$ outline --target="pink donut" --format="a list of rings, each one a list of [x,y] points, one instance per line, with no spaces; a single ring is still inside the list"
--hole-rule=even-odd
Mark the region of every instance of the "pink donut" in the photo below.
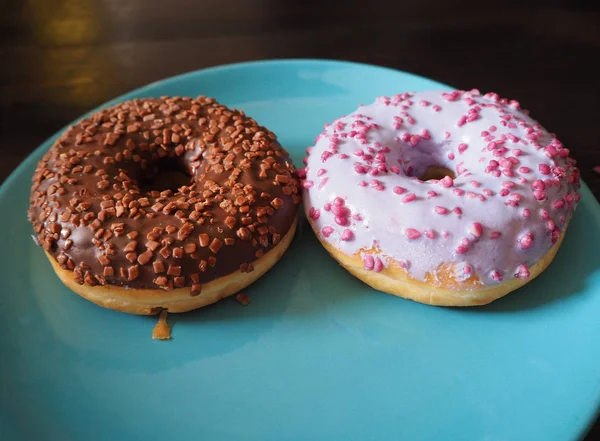
[[[306,215],[317,236],[328,252],[352,274],[379,290],[428,304],[458,306],[486,304],[516,289],[540,274],[552,262],[579,199],[579,171],[563,144],[528,115],[517,102],[499,98],[495,93],[482,94],[474,91],[431,91],[376,98],[375,102],[336,120],[317,137],[314,147],[307,148],[306,167],[302,172]]]

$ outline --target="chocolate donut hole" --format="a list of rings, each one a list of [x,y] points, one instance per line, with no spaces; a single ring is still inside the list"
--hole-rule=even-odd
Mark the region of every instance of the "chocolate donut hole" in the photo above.
[[[171,190],[176,193],[180,187],[192,184],[192,176],[189,174],[188,169],[182,161],[177,158],[164,158],[156,162],[149,167],[140,178],[139,183],[141,193],[142,192]]]

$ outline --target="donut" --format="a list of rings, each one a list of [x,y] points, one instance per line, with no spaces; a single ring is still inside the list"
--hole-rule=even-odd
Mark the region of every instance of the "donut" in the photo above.
[[[103,307],[135,314],[155,314],[161,311],[184,312],[213,303],[246,287],[275,265],[293,240],[301,197],[296,168],[274,134],[240,111],[229,109],[212,98],[201,96],[196,99],[185,97],[167,97],[130,100],[95,113],[66,130],[38,163],[33,177],[28,218],[32,224],[36,243],[42,247],[60,280],[79,295]]]
[[[548,267],[559,248],[579,198],[579,171],[567,148],[522,109],[517,101],[500,98],[497,94],[455,90],[397,94],[392,97],[379,97],[373,102],[329,123],[307,151],[304,169],[299,169],[306,216],[322,245],[347,271],[377,290],[432,305],[449,306],[470,306],[487,304],[531,281]]]

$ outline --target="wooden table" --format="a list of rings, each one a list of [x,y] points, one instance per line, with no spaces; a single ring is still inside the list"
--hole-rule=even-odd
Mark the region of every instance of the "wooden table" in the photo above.
[[[599,199],[600,195],[600,176],[592,171],[593,165],[600,165],[600,59],[600,2],[593,0],[506,0],[500,3],[477,0],[444,1],[440,0],[362,2],[354,7],[349,1],[289,0],[8,0],[0,17],[0,155],[0,183],[39,144],[70,121],[107,100],[136,87],[174,74],[224,63],[273,58],[331,58],[372,63],[409,71],[461,88],[477,88],[519,100],[548,129],[555,132],[578,160],[583,178]],[[592,433],[600,434],[598,421]]]

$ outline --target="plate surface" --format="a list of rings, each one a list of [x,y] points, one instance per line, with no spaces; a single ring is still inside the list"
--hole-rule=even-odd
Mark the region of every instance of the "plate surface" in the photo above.
[[[577,440],[593,421],[600,402],[600,206],[584,184],[582,198],[554,264],[535,281],[491,305],[474,309],[447,309],[426,306],[376,292],[345,272],[321,247],[304,220],[287,254],[270,272],[245,291],[254,301],[244,308],[231,298],[184,316],[169,315],[174,339],[164,343],[150,338],[157,317],[132,316],[103,309],[85,301],[64,287],[54,274],[41,249],[34,245],[26,215],[31,176],[36,163],[51,143],[49,139],[10,176],[0,190],[0,242],[5,250],[0,257],[0,439],[8,441],[53,440],[120,440],[155,439],[227,441],[372,440],[511,440]],[[289,60],[232,65],[195,72],[155,83],[118,98],[169,95],[209,95],[230,106],[240,108],[275,132],[300,166],[304,150],[327,122],[380,95],[410,90],[441,89],[447,86],[405,73],[359,64],[308,60]]]

